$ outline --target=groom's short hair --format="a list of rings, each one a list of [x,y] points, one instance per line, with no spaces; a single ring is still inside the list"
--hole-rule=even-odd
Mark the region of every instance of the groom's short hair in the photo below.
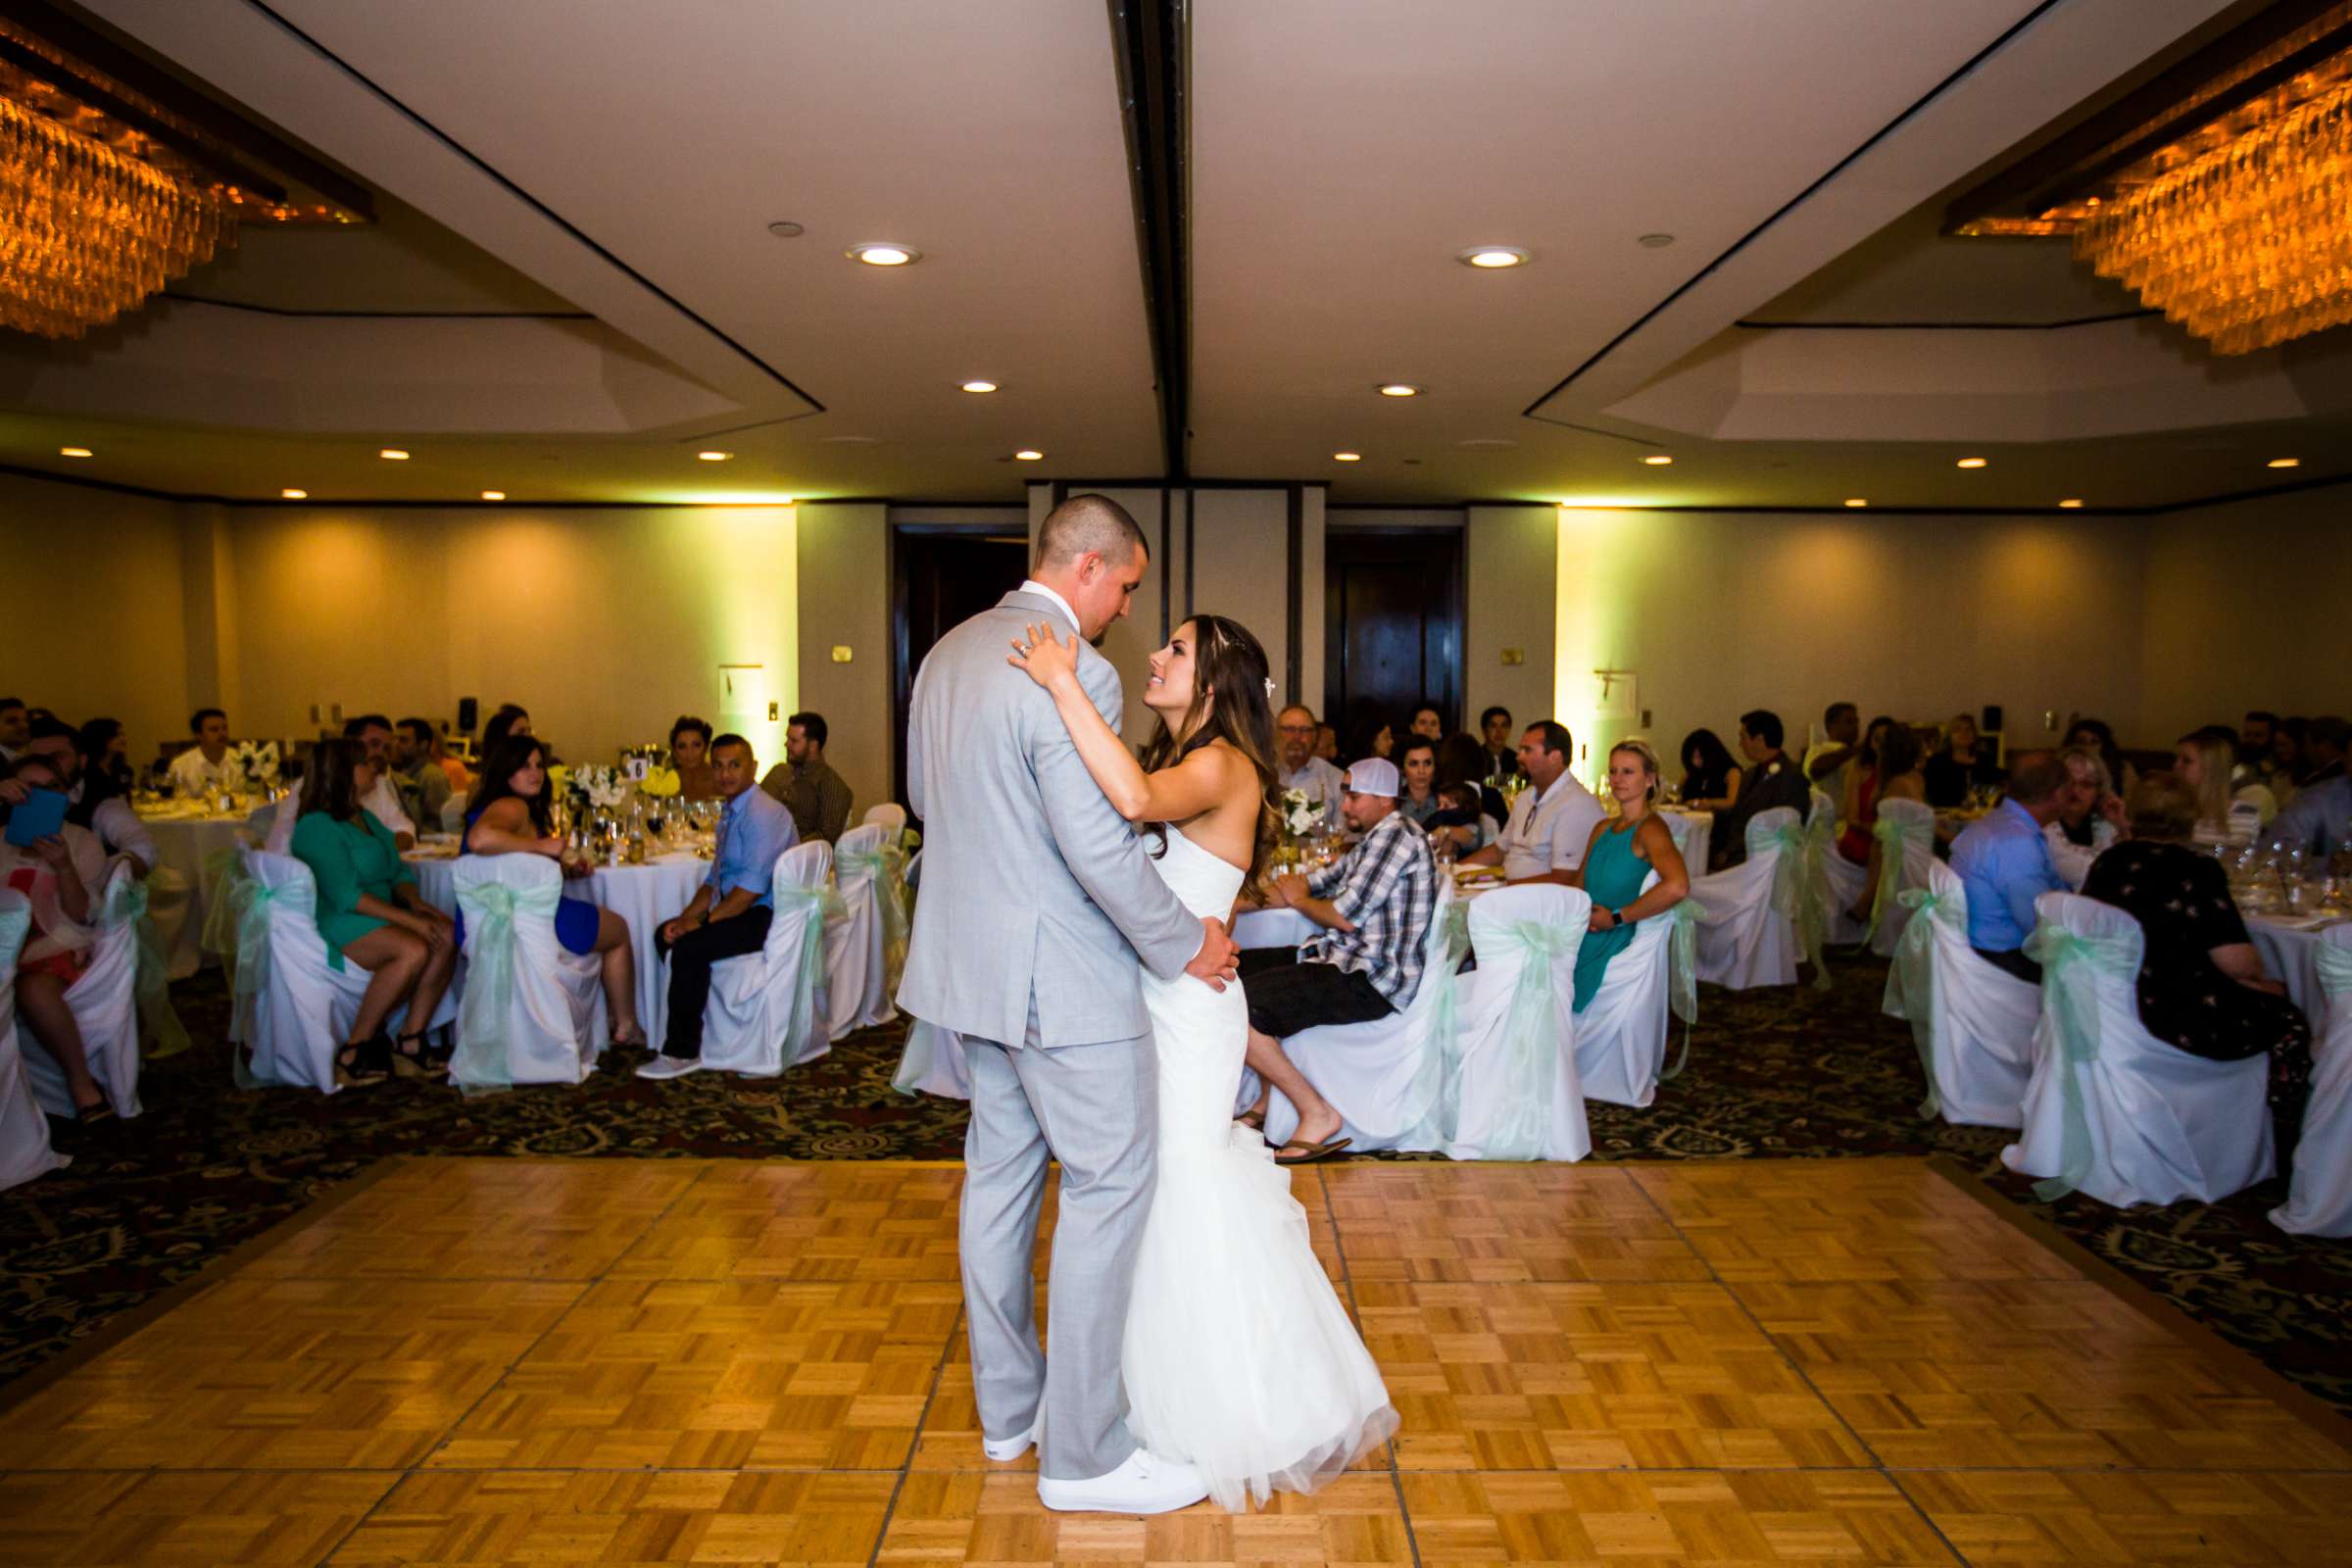
[[[1040,528],[1035,557],[1038,567],[1067,566],[1091,551],[1115,567],[1124,565],[1131,551],[1149,551],[1142,529],[1131,514],[1115,501],[1095,492],[1069,497],[1050,512]]]

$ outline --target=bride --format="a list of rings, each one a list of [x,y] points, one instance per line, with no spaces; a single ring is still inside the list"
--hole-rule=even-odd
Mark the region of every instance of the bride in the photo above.
[[[1218,992],[1187,976],[1164,982],[1147,973],[1142,980],[1158,1056],[1157,1184],[1139,1251],[1121,1362],[1132,1430],[1147,1449],[1198,1467],[1219,1505],[1236,1511],[1280,1490],[1310,1493],[1389,1437],[1398,1424],[1381,1378],[1311,1249],[1305,1215],[1259,1133],[1232,1120],[1247,1048],[1247,1004],[1239,986]],[[1226,919],[1273,832],[1270,694],[1265,654],[1247,628],[1219,616],[1191,617],[1151,660],[1144,700],[1160,720],[1140,764],[1098,712],[1076,677],[1076,637],[1063,647],[1051,627],[1033,626],[1009,658],[1051,694],[1091,775],[1126,820],[1152,824],[1158,873],[1195,915]]]

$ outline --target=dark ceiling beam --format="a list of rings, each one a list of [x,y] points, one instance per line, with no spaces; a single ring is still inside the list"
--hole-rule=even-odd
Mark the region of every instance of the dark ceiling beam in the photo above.
[[[1140,261],[1152,348],[1166,478],[1179,485],[1189,479],[1189,297],[1185,134],[1187,56],[1183,0],[1107,0],[1128,155]]]

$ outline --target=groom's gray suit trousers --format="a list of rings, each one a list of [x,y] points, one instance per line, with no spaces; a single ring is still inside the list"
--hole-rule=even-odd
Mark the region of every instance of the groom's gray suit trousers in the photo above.
[[[960,1219],[960,1254],[977,1406],[985,1436],[1004,1440],[1040,1419],[1040,1470],[1049,1479],[1085,1481],[1116,1469],[1139,1446],[1127,1427],[1121,1377],[1122,1344],[1137,1250],[1151,1205],[1155,1177],[1156,1060],[1152,1037],[1048,1050],[1038,1046],[1035,1019],[1020,1049],[965,1038],[972,1088]],[[1049,1282],[1050,1361],[1041,1349],[1035,1321],[1032,1262],[1051,1157],[1058,1157],[1062,1170]]]

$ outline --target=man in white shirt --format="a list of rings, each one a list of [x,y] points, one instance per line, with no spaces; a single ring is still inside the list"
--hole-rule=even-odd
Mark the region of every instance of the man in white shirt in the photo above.
[[[189,723],[198,745],[173,758],[168,772],[174,794],[183,798],[210,799],[232,782],[225,759],[228,747],[228,726],[224,712],[217,708],[203,708],[192,714]]]
[[[1277,714],[1276,725],[1279,754],[1278,788],[1284,791],[1298,789],[1323,808],[1323,823],[1334,828],[1340,823],[1345,775],[1333,764],[1316,756],[1319,725],[1313,712],[1302,705],[1291,705]]]
[[[1598,800],[1568,771],[1574,749],[1569,730],[1547,719],[1528,727],[1521,738],[1517,760],[1532,783],[1512,804],[1508,821],[1495,842],[1460,859],[1466,865],[1500,865],[1510,883],[1566,883],[1582,863],[1592,830],[1606,815]]]
[[[1860,725],[1857,706],[1847,701],[1830,704],[1823,718],[1826,740],[1807,749],[1801,768],[1810,784],[1827,795],[1834,808],[1841,808],[1847,773],[1859,753]]]
[[[391,831],[399,848],[404,852],[415,847],[417,837],[416,825],[403,809],[393,783],[389,757],[393,735],[393,724],[382,714],[366,714],[346,722],[343,738],[362,744],[375,772],[375,781],[369,792],[360,800],[360,806]],[[300,811],[300,791],[293,791],[279,801],[264,847],[272,854],[288,854]]]

